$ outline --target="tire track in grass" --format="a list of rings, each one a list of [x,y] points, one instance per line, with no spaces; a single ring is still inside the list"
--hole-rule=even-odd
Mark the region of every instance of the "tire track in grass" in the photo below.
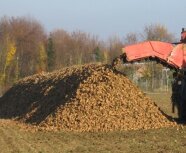
[[[8,133],[7,134],[7,129],[1,128],[3,129],[0,129],[1,140],[2,139],[4,145],[0,148],[6,148],[6,151],[11,152],[18,152],[21,150],[18,149],[18,145],[16,144],[15,143],[13,139],[14,135],[13,136],[10,132]]]
[[[5,152],[33,152],[31,153],[37,152],[36,148],[34,148],[31,144],[31,143],[26,140],[27,138],[27,136],[25,140],[25,136],[21,133],[20,132],[22,131],[20,131],[11,125],[8,124],[4,127],[3,125],[0,129],[0,131],[1,139],[0,139],[2,143],[1,144],[2,147],[0,147],[1,148],[6,148]]]

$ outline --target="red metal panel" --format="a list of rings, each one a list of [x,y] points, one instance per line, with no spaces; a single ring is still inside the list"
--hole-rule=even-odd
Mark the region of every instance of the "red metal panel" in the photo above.
[[[186,68],[186,44],[179,44],[175,46],[171,53],[171,54],[168,59],[168,63],[172,64],[177,67],[182,68]]]
[[[182,46],[183,52],[183,63],[182,67],[185,68],[186,68],[186,44],[183,44],[183,48]]]
[[[136,60],[142,58],[143,58],[151,56],[153,51],[151,46],[149,42],[141,42],[143,43],[133,44],[135,45],[130,45],[125,47],[124,50],[127,56],[127,60],[129,61]]]
[[[168,57],[173,49],[173,45],[172,44],[158,41],[152,41],[150,42],[153,48],[154,53],[154,57],[155,56],[161,59],[166,60],[167,60]]]
[[[134,45],[130,45],[125,47],[124,50],[127,56],[127,60],[130,61],[139,59],[149,57],[157,57],[161,59],[166,60],[173,48],[173,45],[169,43],[166,43],[158,41],[147,41],[145,42],[139,43]]]

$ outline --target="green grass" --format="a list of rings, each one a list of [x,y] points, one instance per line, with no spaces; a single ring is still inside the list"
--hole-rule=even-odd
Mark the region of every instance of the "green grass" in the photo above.
[[[7,123],[3,120],[0,120],[0,152],[5,153],[11,152],[14,153],[64,153],[98,153],[96,152],[105,153],[186,153],[186,127],[174,128],[167,128],[148,130],[129,131],[119,132],[97,133],[84,133],[62,132],[45,132],[41,131],[33,133],[23,130],[11,123]],[[170,93],[163,93],[159,94],[147,94],[156,101],[157,105],[161,107],[168,115],[172,114],[170,110],[171,107],[170,102]]]

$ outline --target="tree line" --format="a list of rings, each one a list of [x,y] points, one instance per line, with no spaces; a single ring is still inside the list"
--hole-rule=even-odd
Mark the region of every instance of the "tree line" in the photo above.
[[[110,63],[113,59],[122,53],[122,47],[128,44],[132,44],[140,41],[149,40],[155,40],[166,41],[170,42],[174,40],[174,36],[169,32],[165,26],[158,24],[152,24],[147,26],[143,29],[142,33],[129,33],[121,38],[117,36],[112,36],[106,41],[101,40],[96,36],[82,31],[78,31],[68,32],[63,29],[58,29],[52,31],[48,34],[42,24],[37,20],[33,18],[27,17],[2,17],[0,20],[0,88],[1,92],[3,92],[19,79],[36,73],[40,73],[44,71],[51,71],[62,68],[68,66],[96,62],[106,63]]]

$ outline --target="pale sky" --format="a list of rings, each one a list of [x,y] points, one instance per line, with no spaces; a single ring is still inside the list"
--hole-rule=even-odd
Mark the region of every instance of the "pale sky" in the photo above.
[[[145,26],[152,24],[161,24],[167,27],[169,31],[176,35],[178,37],[180,36],[181,28],[186,26],[186,0],[0,0],[0,17],[5,16],[30,16],[38,20],[45,28],[47,32],[60,28],[70,32],[76,30],[80,30],[92,34],[98,35],[102,39],[106,39],[113,35],[117,35],[123,38],[127,33],[134,32],[142,32]]]

